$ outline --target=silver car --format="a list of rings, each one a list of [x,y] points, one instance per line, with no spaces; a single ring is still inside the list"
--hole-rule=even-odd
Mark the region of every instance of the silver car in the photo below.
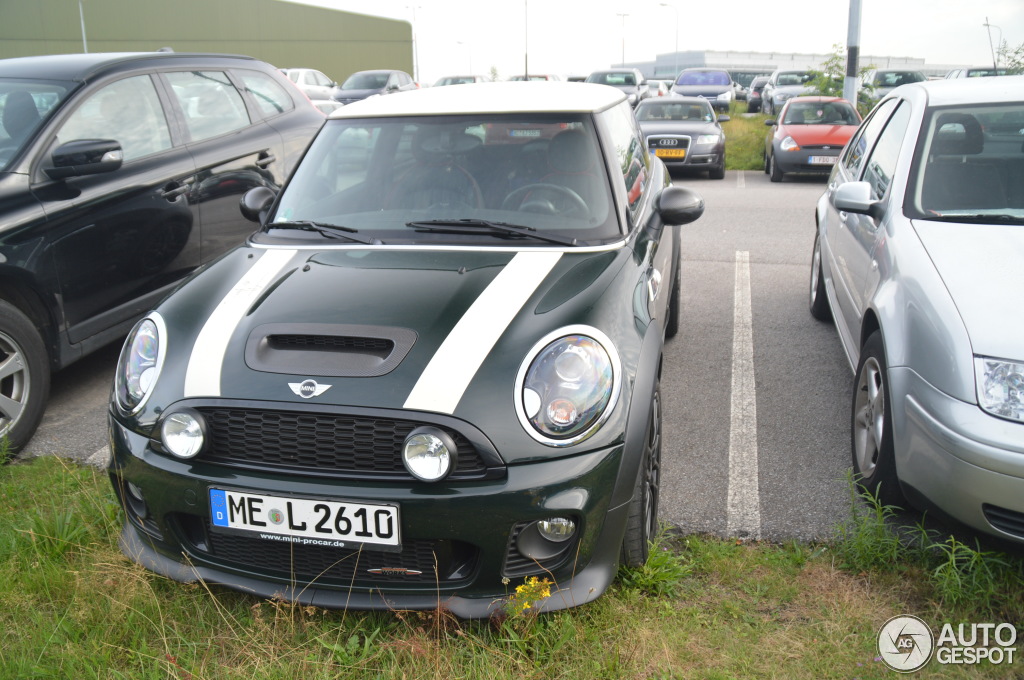
[[[932,509],[980,531],[1024,544],[1024,315],[1020,312],[1024,275],[1024,76],[916,83],[897,88],[874,109],[844,150],[815,209],[817,225],[810,280],[810,312],[820,320],[833,319],[854,374],[851,416],[853,469],[866,489],[877,492],[884,503]]]

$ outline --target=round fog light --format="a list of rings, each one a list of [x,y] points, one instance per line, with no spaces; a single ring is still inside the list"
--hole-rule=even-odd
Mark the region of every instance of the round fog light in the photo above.
[[[442,430],[432,427],[415,428],[406,438],[403,447],[403,463],[410,474],[422,481],[433,482],[445,478],[457,465],[457,450],[453,439]]]
[[[161,425],[161,440],[165,448],[174,455],[180,458],[187,459],[196,456],[201,450],[205,441],[205,425],[203,419],[198,413],[191,410],[183,410],[172,414],[164,419]]]
[[[555,542],[563,542],[570,539],[575,533],[575,524],[571,519],[558,517],[540,521],[536,525],[541,536],[546,539]]]

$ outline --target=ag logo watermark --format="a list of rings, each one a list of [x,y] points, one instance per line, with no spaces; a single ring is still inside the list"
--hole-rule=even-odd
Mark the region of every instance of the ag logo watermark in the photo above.
[[[934,646],[934,639],[931,629],[919,618],[912,616],[898,616],[890,619],[880,629],[878,639],[878,648],[881,659],[891,669],[900,672],[913,672],[925,666],[931,657]]]
[[[916,616],[897,616],[886,621],[879,631],[878,638],[879,658],[892,670],[908,674],[921,669],[932,659],[943,665],[969,665],[987,662],[994,665],[1013,664],[1017,653],[1017,628],[1009,623],[979,623],[943,624],[937,639],[928,625]]]

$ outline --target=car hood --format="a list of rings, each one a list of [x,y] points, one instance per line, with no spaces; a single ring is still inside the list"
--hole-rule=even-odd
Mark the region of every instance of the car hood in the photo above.
[[[383,92],[383,88],[376,88],[372,89],[337,89],[333,91],[332,96],[335,99],[340,101],[345,100],[360,100]]]
[[[719,95],[732,90],[732,85],[675,85],[672,89],[673,92],[685,96],[699,96],[715,98]]]
[[[1024,315],[1020,314],[1014,302],[1020,290],[1024,290],[1024,226],[959,224],[914,220],[914,227],[961,315],[976,354],[1024,362]]]
[[[846,144],[859,127],[855,125],[781,125],[780,129],[781,137],[790,136],[801,146],[811,145],[815,146],[826,145],[842,147]]]
[[[686,122],[682,121],[643,121],[639,123],[642,132],[645,136],[658,135],[682,135],[695,136],[706,134],[720,134],[720,128],[714,123],[699,121]]]
[[[166,404],[178,399],[244,398],[303,402],[311,395],[294,393],[295,387],[309,380],[326,387],[309,403],[425,411],[466,416],[481,408],[511,409],[514,378],[529,349],[552,330],[563,325],[606,322],[588,318],[601,296],[631,252],[628,248],[597,252],[494,249],[467,250],[381,249],[288,250],[245,247],[231,253],[184,286],[156,310],[175,324],[169,331],[167,364],[152,403]],[[494,384],[507,385],[507,389],[494,391]]]
[[[813,94],[816,90],[812,87],[809,87],[805,85],[788,85],[784,86],[775,86],[772,90],[774,94],[787,94],[792,96],[807,95]]]

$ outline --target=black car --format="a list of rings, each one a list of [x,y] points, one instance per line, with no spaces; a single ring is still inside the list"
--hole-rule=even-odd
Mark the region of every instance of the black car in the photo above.
[[[26,444],[40,420],[48,394],[50,373],[115,340],[123,338],[138,318],[187,275],[243,240],[252,229],[236,214],[239,197],[253,186],[279,188],[324,119],[277,69],[249,57],[203,54],[123,53],[38,56],[0,60],[0,362],[6,367],[0,380],[0,432],[14,451]]]
[[[675,97],[653,98],[643,101],[637,107],[635,113],[648,149],[671,169],[706,171],[711,179],[723,179],[725,175],[725,135],[719,123],[731,120],[728,115],[717,116],[710,103],[703,97]]]
[[[575,83],[519,82],[432,88],[347,105],[332,114],[281,194],[260,187],[247,194],[242,209],[263,225],[247,242],[198,274],[145,316],[124,346],[110,403],[111,481],[126,510],[121,546],[126,555],[157,572],[181,581],[217,582],[245,592],[335,609],[443,609],[467,618],[497,611],[525,578],[546,581],[551,595],[531,604],[542,610],[578,606],[599,597],[615,577],[617,564],[643,565],[657,527],[662,413],[659,384],[664,343],[679,327],[681,225],[699,218],[705,202],[691,190],[672,185],[663,163],[648,153],[626,96],[610,87]]]
[[[728,112],[731,103],[735,97],[736,85],[730,73],[724,69],[695,67],[683,69],[677,77],[672,89],[672,93],[684,96],[702,97],[708,100],[716,111]]]
[[[349,104],[370,97],[417,89],[418,86],[410,75],[402,70],[377,70],[359,71],[349,76],[342,85],[336,88],[332,96],[333,100],[343,104]]]
[[[769,76],[765,75],[756,77],[752,80],[748,89],[747,102],[747,112],[752,113],[761,112],[763,105],[763,93],[765,86],[769,80]]]

